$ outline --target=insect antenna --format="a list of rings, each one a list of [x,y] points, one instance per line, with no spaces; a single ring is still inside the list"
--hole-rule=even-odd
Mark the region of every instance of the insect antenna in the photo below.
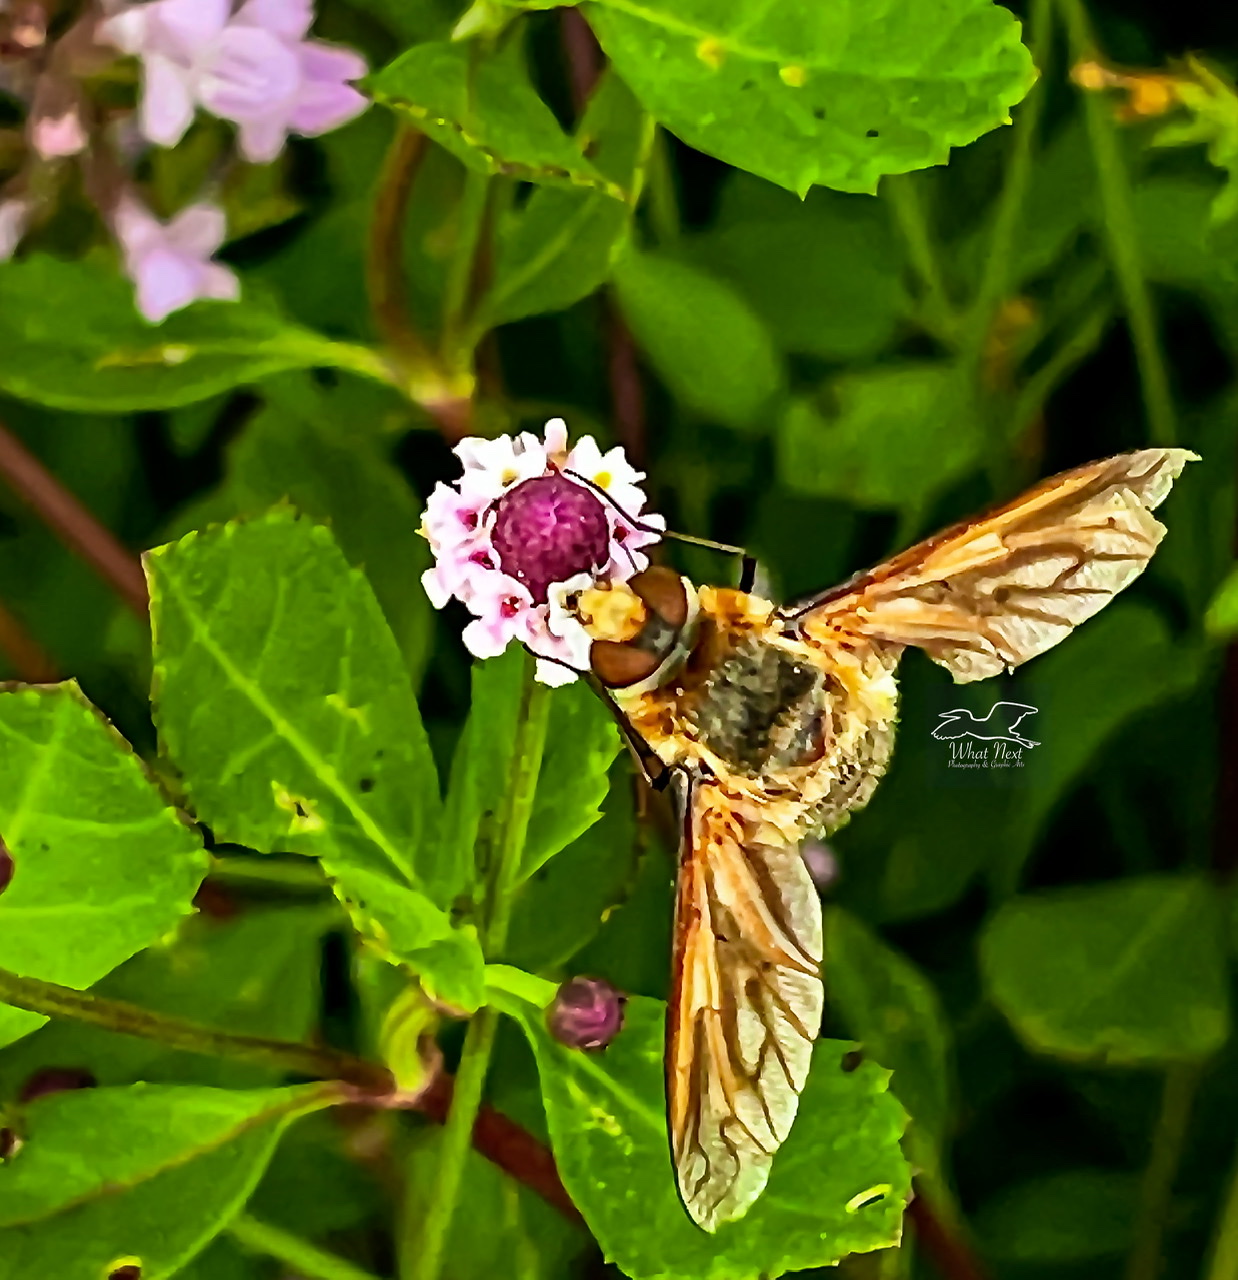
[[[579,473],[565,468],[562,473],[588,487],[615,509],[626,522],[638,531],[740,557],[741,569],[738,589],[742,592],[751,592],[756,577],[757,565],[755,557],[742,547],[692,535],[684,534],[647,525],[628,515],[603,488]],[[630,559],[632,554],[624,548]]]

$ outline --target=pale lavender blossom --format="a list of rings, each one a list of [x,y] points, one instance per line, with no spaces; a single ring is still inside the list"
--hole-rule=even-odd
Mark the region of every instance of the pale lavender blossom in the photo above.
[[[138,310],[153,323],[161,322],[168,314],[202,298],[234,300],[239,296],[239,281],[231,270],[211,258],[223,242],[227,228],[224,212],[206,201],[186,208],[165,225],[132,196],[123,196],[113,215],[113,226],[123,251],[127,272],[136,285]]]
[[[187,130],[197,105],[238,125],[240,149],[248,160],[267,163],[279,153],[289,132],[311,137],[336,128],[364,110],[368,102],[349,82],[366,74],[365,60],[352,51],[305,38],[313,16],[310,0],[249,0],[234,12],[231,0],[156,0],[127,8],[101,25],[103,36],[122,49],[143,59],[144,77],[141,117],[143,131],[150,140],[164,146],[175,145]]]
[[[29,221],[30,209],[29,202],[21,198],[13,197],[0,201],[0,261],[6,261],[12,256],[25,233]]]

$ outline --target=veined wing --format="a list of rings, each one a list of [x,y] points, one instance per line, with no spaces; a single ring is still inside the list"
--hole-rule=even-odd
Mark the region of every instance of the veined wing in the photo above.
[[[822,923],[819,899],[796,847],[755,844],[717,783],[697,777],[686,788],[676,908],[674,979],[668,1010],[667,1080],[671,1145],[681,1197],[691,1217],[707,1231],[743,1214],[764,1188],[773,1156],[791,1129],[822,1018]]]
[[[948,529],[832,590],[779,611],[784,621],[798,620],[808,634],[824,642],[848,631],[893,644],[919,647],[962,682],[994,676],[1049,649],[1096,612],[1143,571],[1166,530],[1152,515],[1193,453],[1184,449],[1146,449],[1092,463],[1050,478],[1003,507]]]

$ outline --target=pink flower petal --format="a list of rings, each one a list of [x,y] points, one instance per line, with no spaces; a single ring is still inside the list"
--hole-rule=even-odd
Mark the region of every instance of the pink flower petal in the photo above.
[[[44,116],[31,123],[31,142],[37,152],[44,158],[66,157],[80,153],[88,142],[77,109],[71,108],[60,117]]]
[[[202,104],[215,115],[237,122],[283,120],[301,85],[301,72],[297,50],[261,28],[232,25],[221,34],[202,77],[199,93]]]
[[[307,80],[320,81],[354,81],[362,78],[368,73],[368,66],[364,58],[356,51],[319,41],[306,41],[299,49],[302,73]]]
[[[145,6],[150,12],[150,21],[144,50],[178,58],[188,64],[194,61],[205,47],[225,29],[231,13],[231,0],[156,0],[156,3]]]
[[[135,274],[136,279],[138,308],[145,317],[153,323],[159,323],[170,313],[187,305],[198,296],[198,271],[194,263],[168,249],[159,247],[144,255]]]
[[[113,228],[127,258],[133,261],[161,241],[163,228],[156,218],[134,198],[126,195],[121,198],[112,214]]]
[[[100,39],[115,46],[127,54],[137,54],[146,47],[153,5],[139,5],[123,10],[99,24],[97,32]]]
[[[297,133],[307,136],[316,136],[334,129],[365,111],[370,104],[367,98],[349,85],[320,82],[307,82],[302,88],[291,113],[290,123]]]
[[[478,618],[463,629],[462,639],[469,652],[479,659],[495,657],[504,652],[513,637],[505,633],[504,627]]]
[[[220,263],[208,262],[202,268],[199,297],[227,301],[236,301],[240,295],[240,281],[236,274],[229,268]]]
[[[239,122],[239,146],[244,157],[253,164],[264,164],[272,162],[279,155],[287,136],[287,126],[282,116],[273,115]]]
[[[168,58],[149,53],[144,60],[144,81],[140,113],[142,132],[150,141],[165,147],[175,146],[184,135],[193,119],[194,105],[191,74],[184,68]]]
[[[313,9],[312,0],[247,0],[233,19],[236,24],[255,26],[290,40],[299,40],[305,36],[313,20]]]
[[[195,257],[206,259],[217,251],[224,241],[226,234],[226,215],[220,207],[206,203],[197,203],[181,211],[166,227],[167,241],[175,248]]]

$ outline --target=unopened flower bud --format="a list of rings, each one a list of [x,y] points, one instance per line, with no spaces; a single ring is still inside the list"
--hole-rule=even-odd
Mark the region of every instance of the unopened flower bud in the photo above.
[[[63,1067],[44,1067],[33,1073],[24,1084],[19,1095],[19,1102],[28,1103],[38,1098],[60,1092],[94,1088],[98,1084],[95,1076],[86,1068]]]
[[[622,1029],[626,996],[604,979],[576,977],[561,985],[547,1012],[549,1030],[554,1038],[569,1048],[594,1050],[606,1047]]]
[[[0,893],[4,892],[12,882],[15,870],[15,866],[12,856],[2,840],[0,840]]]
[[[142,1271],[140,1265],[135,1263],[127,1263],[113,1269],[108,1276],[108,1280],[141,1280]]]

